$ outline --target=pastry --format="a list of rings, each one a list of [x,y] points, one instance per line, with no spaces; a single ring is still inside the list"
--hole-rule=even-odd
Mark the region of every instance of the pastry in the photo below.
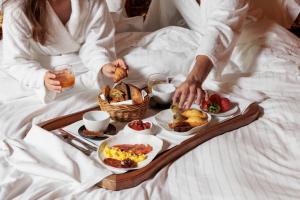
[[[106,100],[110,100],[110,87],[107,85],[103,86],[101,89],[101,93],[105,96]]]
[[[116,83],[128,76],[127,74],[127,70],[123,68],[119,67],[117,67],[115,71],[113,79],[114,83]]]
[[[132,100],[134,104],[139,104],[143,103],[144,100],[140,89],[134,86],[129,84],[130,91],[130,95]]]
[[[171,110],[174,114],[179,113],[180,113],[180,110],[177,104],[173,104],[173,106],[172,104],[170,108]]]
[[[125,95],[123,91],[122,93],[122,91],[115,88],[114,88],[110,90],[110,95],[109,95],[112,103],[113,102],[120,102],[125,100]]]
[[[183,121],[189,124],[189,125],[193,127],[200,126],[207,123],[208,122],[207,119],[204,119],[200,117],[190,117],[187,119]]]
[[[181,112],[177,105],[172,105],[171,108],[172,113],[174,113],[173,116],[173,120],[169,125],[170,128],[174,129],[174,131],[179,132],[184,132],[189,130],[195,127],[203,125],[207,123],[208,123],[208,118],[207,114],[199,110],[191,108]]]
[[[173,116],[173,122],[179,122],[183,121],[187,119],[185,116],[181,115],[181,113],[175,113]]]
[[[124,94],[124,98],[125,100],[129,100],[130,98],[130,90],[128,85],[123,82],[122,82],[118,84],[114,87],[114,88],[119,90],[123,92]]]
[[[193,128],[189,123],[182,121],[180,122],[174,122],[169,124],[169,127],[172,129],[174,129],[174,131],[179,132],[183,132],[188,131]]]
[[[199,110],[195,109],[189,109],[184,111],[180,114],[183,115],[183,116],[188,118],[190,117],[194,117],[207,118],[207,114]]]

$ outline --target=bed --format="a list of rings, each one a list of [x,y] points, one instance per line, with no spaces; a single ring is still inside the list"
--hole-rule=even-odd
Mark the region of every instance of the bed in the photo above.
[[[61,181],[23,172],[10,165],[6,158],[5,150],[0,144],[0,199],[172,199],[300,199],[300,103],[300,39],[276,24],[267,20],[261,23],[261,27],[269,27],[247,42],[239,45],[233,55],[227,68],[235,70],[224,74],[222,81],[210,77],[205,84],[207,88],[238,94],[247,99],[256,100],[256,95],[261,97],[260,106],[264,109],[261,117],[252,124],[211,140],[191,151],[163,169],[151,179],[133,188],[115,192],[95,187],[78,190]],[[195,46],[195,38],[193,32],[183,28],[175,27],[168,27],[153,33],[131,32],[124,32],[117,35],[117,50],[119,55],[125,58],[133,72],[130,76],[133,81],[139,82],[155,71],[167,73],[171,76],[178,74],[186,75],[190,69],[181,66],[191,66],[193,61]],[[1,144],[8,138],[18,141],[22,139],[34,124],[59,116],[96,106],[96,100],[97,90],[86,90],[73,93],[71,92],[44,106],[32,97],[26,97],[11,101],[0,103]]]

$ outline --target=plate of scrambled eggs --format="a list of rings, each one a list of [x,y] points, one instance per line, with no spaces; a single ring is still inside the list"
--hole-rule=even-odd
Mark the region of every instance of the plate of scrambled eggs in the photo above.
[[[109,170],[115,173],[123,173],[127,171],[141,168],[145,166],[150,163],[161,150],[163,145],[163,141],[157,137],[152,135],[143,135],[137,134],[123,133],[118,135],[111,137],[103,141],[98,148],[98,158],[99,162],[103,165]]]

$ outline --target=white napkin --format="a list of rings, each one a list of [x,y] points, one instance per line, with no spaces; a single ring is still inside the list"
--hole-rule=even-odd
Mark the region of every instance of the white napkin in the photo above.
[[[104,178],[112,173],[106,169],[101,165],[70,145],[64,142],[56,136],[37,126],[33,126],[23,141],[9,139],[5,139],[2,143],[2,148],[6,153],[5,157],[8,163],[18,170],[28,174],[58,181],[61,181],[72,186],[77,191],[83,191],[93,186]]]

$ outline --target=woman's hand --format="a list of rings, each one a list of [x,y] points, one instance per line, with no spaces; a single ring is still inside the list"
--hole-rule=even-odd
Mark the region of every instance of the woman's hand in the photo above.
[[[111,63],[105,64],[102,68],[101,70],[104,75],[109,78],[113,78],[114,76],[114,75],[116,68],[120,67],[125,69],[128,70],[128,66],[127,65],[123,59],[117,59]]]
[[[195,65],[185,81],[177,88],[173,97],[173,104],[178,104],[179,108],[183,109],[187,109],[191,107],[191,106],[195,101],[195,103],[200,105],[201,102],[204,97],[204,92],[202,89],[202,84],[206,78],[210,71],[212,67],[212,63],[208,57],[203,55],[198,55],[200,56],[197,56]]]
[[[194,102],[199,105],[200,105],[204,92],[201,87],[202,83],[201,83],[196,80],[190,79],[189,78],[185,81],[177,88],[173,97],[173,103],[178,103],[179,108],[183,109],[187,109],[191,107],[191,106]]]
[[[56,76],[55,74],[49,71],[47,71],[44,77],[44,83],[46,87],[49,91],[52,91],[57,93],[61,93],[62,89],[61,85],[60,87],[60,82],[57,80],[55,80]]]

